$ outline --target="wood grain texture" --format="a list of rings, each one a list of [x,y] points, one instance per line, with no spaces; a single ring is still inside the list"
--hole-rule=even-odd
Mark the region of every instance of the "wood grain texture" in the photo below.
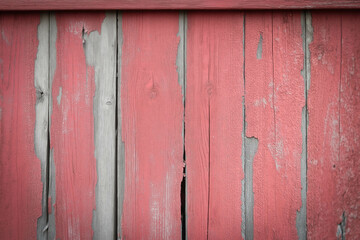
[[[125,146],[125,190],[121,223],[122,239],[181,239],[180,189],[182,177],[182,152],[182,128],[183,110],[181,88],[178,81],[178,74],[176,70],[176,60],[179,41],[179,12],[134,12],[122,14],[122,37],[123,41],[121,57],[121,94],[122,140]]]
[[[359,28],[353,23],[359,20],[359,12],[314,12],[312,15],[313,41],[310,45],[311,61],[311,82],[309,92],[309,132],[308,144],[309,148],[308,181],[308,239],[314,239],[321,238],[356,239],[360,237],[359,198],[359,179],[360,165],[357,157],[360,151],[359,142],[359,129],[360,119],[358,114],[360,97],[359,92],[359,82],[360,70],[358,62],[360,55],[360,45],[356,40],[359,36]]]
[[[127,0],[80,0],[76,1],[70,0],[63,0],[59,1],[51,0],[19,0],[15,1],[11,0],[0,0],[0,10],[110,10],[117,9],[121,10],[132,9],[204,9],[311,9],[360,8],[360,0],[268,0],[213,0],[177,0],[173,1],[157,0],[152,0],[148,1],[144,0],[137,1]]]
[[[301,34],[301,21],[300,12],[274,12],[273,14],[253,13],[246,15],[245,40],[245,70],[246,136],[258,138],[259,143],[258,150],[253,160],[254,224],[254,239],[297,239],[296,214],[301,206],[301,180],[300,182],[302,143],[302,109],[305,105],[304,86],[304,80],[301,74],[304,58]],[[259,54],[258,50],[262,48],[262,54]],[[262,47],[259,46],[261,40]]]
[[[215,13],[203,12],[189,12],[187,29],[187,56],[186,109],[185,120],[186,132],[185,136],[187,189],[186,197],[187,219],[187,239],[229,239],[242,238],[241,231],[241,200],[243,172],[241,154],[243,119],[242,115],[243,77],[243,12],[219,12]]]
[[[49,238],[72,239],[109,239],[115,236],[115,126],[115,105],[116,41],[116,13],[103,14],[105,13],[55,13],[51,26],[51,43],[52,94],[51,115],[51,154],[50,199],[51,205],[49,211],[54,217],[50,217]],[[55,46],[52,45],[55,37]]]
[[[6,239],[45,239],[46,235],[42,231],[46,223],[46,198],[42,200],[42,194],[46,195],[46,161],[47,157],[48,101],[48,69],[47,65],[48,55],[48,49],[46,41],[48,40],[48,18],[37,13],[25,14],[9,14],[3,13],[0,17],[0,122],[0,180],[0,237]]]

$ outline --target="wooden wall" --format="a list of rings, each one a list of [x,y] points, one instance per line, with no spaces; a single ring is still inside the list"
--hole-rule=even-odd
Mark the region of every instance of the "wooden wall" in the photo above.
[[[360,44],[359,11],[180,11],[111,12],[60,12],[0,13],[0,238],[5,239],[292,239],[360,239]]]

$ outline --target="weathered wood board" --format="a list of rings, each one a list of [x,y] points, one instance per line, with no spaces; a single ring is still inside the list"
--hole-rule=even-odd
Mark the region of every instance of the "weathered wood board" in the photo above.
[[[302,44],[301,12],[267,12],[265,13],[250,13],[246,14],[245,37],[245,103],[246,140],[253,142],[245,145],[246,164],[252,164],[252,172],[244,174],[252,174],[253,194],[253,227],[254,239],[297,239],[296,216],[301,207],[301,165],[303,140],[302,135],[302,114],[305,103],[305,86],[302,74],[304,55]]]
[[[52,91],[50,140],[51,155],[50,160],[50,183],[49,210],[50,218],[49,239],[110,239],[116,236],[115,223],[115,189],[116,185],[115,143],[116,72],[116,13],[88,13],[57,13],[51,18],[50,55]]]
[[[48,14],[30,13],[19,14],[13,13],[1,13],[0,18],[0,29],[1,33],[0,42],[0,207],[0,235],[2,239],[45,239],[47,234],[43,232],[47,220],[46,211],[46,177],[48,140],[48,98],[49,94],[48,83],[48,51],[49,21]]]
[[[360,37],[359,28],[356,23],[360,20],[359,12],[312,12],[312,20],[313,38],[309,46],[311,65],[311,73],[308,98],[309,106],[308,153],[309,157],[308,166],[308,239],[324,238],[351,239],[360,239],[360,200],[359,181],[360,164],[359,160],[360,146],[359,140],[360,130],[359,104],[360,100],[360,66],[359,62],[360,52],[360,45],[357,39]]]
[[[124,161],[125,173],[124,182],[119,182],[119,185],[124,185],[123,205],[119,206],[122,210],[121,223],[121,239],[181,239],[180,189],[183,169],[183,150],[182,129],[183,111],[181,81],[179,84],[178,74],[176,65],[178,46],[180,39],[177,35],[179,31],[179,12],[126,12],[121,15],[121,39],[119,47],[121,51],[121,77],[119,84],[121,91],[121,134],[118,141],[124,145]]]
[[[187,239],[242,239],[241,229],[242,217],[241,204],[243,172],[242,163],[242,148],[243,112],[242,107],[243,85],[243,12],[189,12],[187,22],[187,42],[186,69],[187,73],[186,92],[185,137],[187,190],[186,195],[187,221]]]

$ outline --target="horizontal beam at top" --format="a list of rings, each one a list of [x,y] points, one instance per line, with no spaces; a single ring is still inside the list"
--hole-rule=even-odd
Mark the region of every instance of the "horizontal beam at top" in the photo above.
[[[360,8],[360,0],[76,0],[78,1],[70,0],[0,0],[0,11],[22,10],[108,10],[112,9],[117,10],[157,10],[186,9],[190,10],[195,9],[263,9],[349,9]]]

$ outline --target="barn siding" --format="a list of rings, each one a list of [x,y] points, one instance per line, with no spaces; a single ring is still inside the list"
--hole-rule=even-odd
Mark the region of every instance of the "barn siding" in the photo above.
[[[122,238],[179,239],[183,237],[190,239],[279,239],[360,238],[359,140],[360,130],[359,106],[360,50],[357,22],[360,15],[358,11],[316,11],[138,12],[98,12],[2,13],[0,17],[0,173],[0,214],[0,236],[9,239],[77,239],[82,238],[107,239]]]

